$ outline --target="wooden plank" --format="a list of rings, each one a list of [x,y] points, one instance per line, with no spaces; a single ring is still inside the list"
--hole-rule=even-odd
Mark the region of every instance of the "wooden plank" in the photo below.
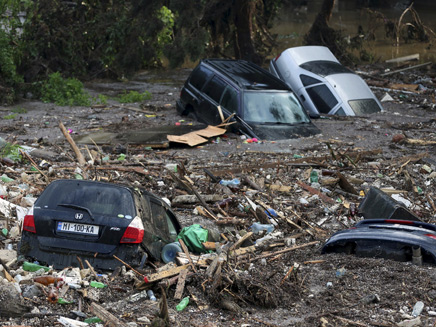
[[[242,243],[253,235],[253,232],[248,232],[243,236],[236,242],[230,247],[229,251],[232,251],[238,249]]]
[[[306,243],[282,250],[267,254],[263,255],[253,258],[253,260],[252,261],[264,258],[281,254],[291,251],[309,246],[311,246],[319,243],[319,241],[314,241],[312,242]]]
[[[180,266],[164,271],[157,273],[152,274],[147,277],[145,281],[147,283],[153,282],[166,278],[174,276],[178,274],[183,270],[188,268],[190,265],[187,264],[187,265]]]
[[[420,56],[419,53],[418,53],[410,55],[394,58],[386,60],[384,61],[387,63],[398,63],[406,61],[417,60],[419,60]]]
[[[181,246],[183,251],[187,257],[194,272],[198,272],[197,271],[193,262],[190,255],[188,250],[183,240],[181,239],[178,240]]]
[[[176,287],[176,291],[174,297],[174,299],[180,300],[182,297],[184,289],[186,278],[188,274],[188,269],[185,269],[180,272],[177,285]]]
[[[101,306],[94,302],[92,302],[91,305],[91,311],[94,314],[103,321],[105,322],[105,326],[114,327],[128,327],[128,325],[120,320],[114,315],[105,309]]]
[[[235,250],[230,252],[230,255],[233,256],[238,256],[243,254],[255,252],[256,248],[253,244],[253,246],[246,247],[238,249]]]

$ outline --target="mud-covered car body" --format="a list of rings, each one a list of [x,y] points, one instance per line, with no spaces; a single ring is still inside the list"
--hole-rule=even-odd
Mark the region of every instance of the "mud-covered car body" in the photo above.
[[[269,69],[271,73],[286,82],[298,96],[307,111],[311,117],[318,117],[322,114],[334,114],[344,116],[359,116],[379,112],[383,110],[381,103],[375,96],[364,80],[358,75],[342,65],[327,47],[319,46],[303,46],[286,49],[280,55],[270,61]]]
[[[255,137],[259,139],[284,139],[313,135],[320,132],[312,123],[309,117],[291,89],[285,83],[262,68],[250,62],[242,60],[210,59],[205,59],[200,62],[187,79],[180,93],[180,97],[177,101],[177,109],[180,114],[191,116],[203,123],[211,125],[217,125],[232,115],[230,128],[234,131],[242,133],[250,137]]]
[[[322,249],[322,253],[344,253],[353,254],[364,257],[383,258],[392,259],[398,261],[412,261],[413,250],[420,249],[423,262],[434,264],[436,263],[436,225],[431,224],[418,221],[395,219],[364,219],[356,224],[353,228],[337,232],[330,237],[324,245]]]
[[[79,259],[89,261],[95,268],[112,269],[122,264],[113,255],[133,266],[137,266],[149,256],[156,259],[160,258],[160,253],[163,246],[174,241],[180,229],[180,225],[176,217],[164,201],[145,190],[108,183],[82,180],[58,180],[53,182],[43,191],[25,217],[23,223],[22,237],[19,246],[19,252],[25,256],[58,268],[69,266],[79,266]]]

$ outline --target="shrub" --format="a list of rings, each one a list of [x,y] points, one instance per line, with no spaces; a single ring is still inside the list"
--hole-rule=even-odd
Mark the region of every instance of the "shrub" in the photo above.
[[[87,92],[85,92],[83,88],[83,84],[78,80],[74,78],[63,79],[59,72],[57,72],[50,75],[49,76],[48,80],[43,83],[41,95],[41,99],[45,102],[52,102],[58,105],[63,106],[74,106],[72,105],[81,106],[88,106],[91,104],[90,97]]]

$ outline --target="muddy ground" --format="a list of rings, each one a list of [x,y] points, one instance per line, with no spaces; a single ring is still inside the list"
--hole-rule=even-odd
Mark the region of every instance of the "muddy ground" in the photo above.
[[[379,100],[389,93],[391,101],[383,102],[385,112],[365,117],[326,117],[313,121],[323,133],[314,137],[247,144],[239,135],[230,133],[193,148],[176,144],[163,145],[138,144],[136,136],[155,127],[173,132],[197,123],[176,113],[175,102],[189,70],[176,71],[142,72],[133,81],[121,83],[94,81],[85,85],[92,95],[101,93],[111,97],[125,90],[150,91],[154,98],[143,103],[122,105],[110,98],[106,106],[88,107],[60,107],[26,99],[12,107],[1,107],[0,136],[8,141],[36,148],[28,154],[37,164],[46,177],[32,170],[29,162],[2,164],[2,172],[15,180],[4,185],[11,190],[24,183],[30,186],[4,198],[10,202],[23,205],[22,198],[29,195],[36,197],[49,181],[60,178],[75,178],[78,172],[93,179],[129,184],[138,183],[172,202],[179,195],[188,193],[173,180],[164,167],[168,164],[179,164],[201,195],[214,194],[234,200],[223,209],[227,217],[236,219],[239,224],[217,223],[211,218],[203,216],[194,208],[200,204],[172,204],[184,227],[197,222],[209,228],[217,228],[231,241],[239,231],[247,230],[259,217],[239,210],[237,204],[247,205],[247,198],[272,208],[280,214],[273,238],[259,245],[254,253],[230,259],[222,267],[220,280],[206,277],[205,267],[198,267],[198,273],[188,276],[183,296],[191,296],[191,302],[184,311],[176,312],[175,285],[161,288],[156,283],[151,286],[159,300],[166,294],[171,326],[396,326],[400,324],[434,326],[436,322],[436,269],[431,265],[416,266],[411,263],[338,254],[321,255],[321,246],[332,233],[351,226],[362,217],[349,211],[350,204],[359,204],[369,187],[390,188],[401,191],[401,197],[409,201],[409,209],[426,222],[434,222],[436,211],[436,153],[435,66],[382,78],[378,75],[388,67],[380,66],[360,67]],[[66,295],[74,303],[63,305],[49,303],[43,294],[23,301],[34,313],[12,318],[0,317],[3,326],[55,326],[59,316],[77,318],[70,312],[80,310],[90,317],[90,302],[98,303],[124,322],[134,326],[145,326],[155,319],[159,308],[157,303],[149,300],[128,301],[129,297],[137,292],[135,281],[127,275],[108,282],[109,288],[92,290],[87,298],[71,288]],[[77,140],[88,134],[105,133],[96,143],[78,144],[89,163],[86,168],[79,172],[77,158],[58,126],[60,120]],[[231,190],[213,182],[204,172],[204,167],[223,179],[251,180]],[[341,172],[352,185],[356,195],[326,172]],[[424,301],[425,308],[419,317],[412,319],[412,309],[417,301]],[[4,246],[11,243],[15,250],[19,237],[0,239]],[[401,91],[392,83],[416,85],[414,90]],[[224,214],[213,202],[207,204],[216,216]],[[323,198],[309,191],[305,184],[322,190]],[[280,254],[273,253],[296,245],[305,247]],[[319,182],[315,183],[309,179],[312,171],[317,171]],[[10,267],[12,274],[20,268],[20,259]],[[12,119],[6,119],[17,108],[25,108]],[[404,136],[400,142],[393,141],[393,137],[400,134]],[[123,161],[118,160],[121,152],[127,154]],[[253,235],[251,242],[263,236]],[[150,265],[146,273],[154,272]],[[121,134],[125,137],[112,137]]]

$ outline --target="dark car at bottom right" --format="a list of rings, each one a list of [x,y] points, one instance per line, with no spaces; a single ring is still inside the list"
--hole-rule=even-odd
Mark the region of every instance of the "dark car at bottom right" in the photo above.
[[[353,254],[363,257],[382,258],[405,262],[410,261],[415,261],[436,264],[436,225],[414,220],[390,219],[364,219],[349,229],[340,231],[332,235],[323,246],[322,253],[342,253]]]

